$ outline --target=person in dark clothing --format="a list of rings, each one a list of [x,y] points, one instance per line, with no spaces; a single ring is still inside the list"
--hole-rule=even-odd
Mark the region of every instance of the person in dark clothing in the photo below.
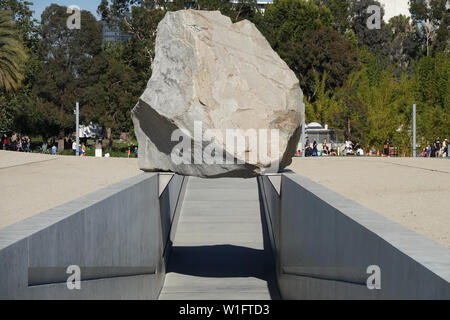
[[[436,153],[436,150],[434,144],[432,145],[430,145],[431,151],[430,157],[434,158]]]
[[[390,154],[390,144],[389,139],[386,139],[383,149],[383,152],[384,156],[388,157]]]
[[[312,150],[310,146],[310,141],[308,137],[306,138],[305,147],[305,157],[310,157],[312,154]]]
[[[434,143],[435,151],[435,157],[439,157],[440,153],[441,145],[440,139],[441,138],[437,137]]]
[[[317,144],[317,143],[314,139],[313,145],[312,156],[316,156],[318,155]]]
[[[449,143],[448,139],[445,139],[444,142],[443,148],[444,147],[443,153],[444,153],[446,157],[448,157],[448,153]]]

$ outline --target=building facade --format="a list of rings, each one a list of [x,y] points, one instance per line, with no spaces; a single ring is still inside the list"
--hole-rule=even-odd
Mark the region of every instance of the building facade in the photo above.
[[[117,24],[107,23],[108,22],[102,20],[101,22],[103,26],[102,31],[102,43],[104,44],[110,42],[114,43],[125,42],[132,37],[132,35],[123,33],[119,26]]]

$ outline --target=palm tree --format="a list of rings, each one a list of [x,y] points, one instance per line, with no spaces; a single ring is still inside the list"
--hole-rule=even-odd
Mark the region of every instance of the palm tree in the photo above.
[[[5,10],[0,10],[0,91],[3,90],[7,91],[17,89],[20,85],[24,77],[23,71],[24,63],[27,57],[23,46],[19,38],[17,29],[15,29],[11,13]]]

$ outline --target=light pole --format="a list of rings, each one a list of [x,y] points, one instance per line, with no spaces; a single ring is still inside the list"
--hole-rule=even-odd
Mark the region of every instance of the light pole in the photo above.
[[[305,157],[305,136],[306,132],[305,127],[305,121],[303,118],[302,125],[302,132],[301,136],[302,150],[302,157]]]
[[[76,117],[76,156],[79,156],[79,102],[76,102],[76,111],[75,109]]]
[[[417,157],[416,156],[416,104],[413,104],[413,158]]]

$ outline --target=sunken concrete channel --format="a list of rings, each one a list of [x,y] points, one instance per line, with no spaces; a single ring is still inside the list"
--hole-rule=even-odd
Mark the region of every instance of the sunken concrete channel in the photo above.
[[[164,283],[165,267],[170,251],[170,244],[176,224],[176,220],[183,198],[187,177],[169,174],[145,173],[113,185],[57,207],[0,230],[0,299],[156,299]],[[76,273],[69,266],[80,268],[80,288],[69,289],[67,283],[69,276]]]
[[[280,175],[258,177],[271,237],[271,243],[275,254],[278,284],[281,296],[285,299],[450,299],[450,253],[449,249],[402,226],[306,178],[294,173],[287,173]]]
[[[49,210],[0,230],[0,299],[256,299],[450,299],[450,250],[391,221],[374,212],[295,173],[286,173],[249,179],[200,179],[165,173],[144,173]],[[74,266],[80,268],[79,288],[68,285]]]

